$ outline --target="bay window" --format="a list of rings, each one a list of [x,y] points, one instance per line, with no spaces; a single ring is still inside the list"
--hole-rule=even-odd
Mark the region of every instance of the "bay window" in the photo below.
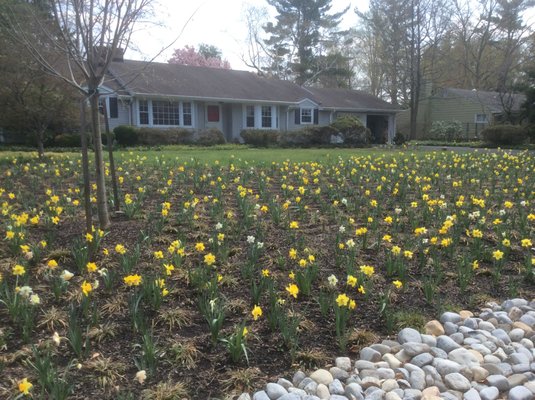
[[[187,102],[163,100],[138,100],[139,125],[160,126],[177,126],[192,127],[193,115],[193,108],[191,102]]]

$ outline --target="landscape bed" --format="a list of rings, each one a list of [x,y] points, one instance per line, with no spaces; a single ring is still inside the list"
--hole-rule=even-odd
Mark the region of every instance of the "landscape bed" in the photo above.
[[[3,155],[0,182],[1,225],[0,260],[0,398],[15,398],[27,390],[35,398],[183,399],[231,398],[301,368],[323,367],[341,355],[357,356],[359,349],[406,326],[420,328],[443,311],[476,308],[487,301],[519,296],[529,298],[535,291],[533,240],[535,228],[535,158],[532,153],[480,152],[342,151],[330,157],[310,151],[310,161],[246,161],[237,149],[209,153],[208,161],[189,158],[186,152],[119,152],[117,161],[122,212],[113,217],[110,230],[85,233],[80,156],[64,153],[44,159]],[[302,159],[307,153],[291,151]]]

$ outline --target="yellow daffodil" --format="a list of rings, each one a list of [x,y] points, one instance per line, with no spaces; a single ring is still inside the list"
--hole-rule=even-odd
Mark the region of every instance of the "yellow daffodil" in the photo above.
[[[261,317],[263,313],[261,307],[257,305],[255,305],[252,310],[251,313],[255,321],[260,317]]]
[[[299,289],[297,285],[292,283],[293,284],[290,284],[285,288],[288,293],[296,299],[299,292]]]
[[[25,378],[18,382],[18,388],[21,394],[25,395],[29,395],[30,393],[28,392],[32,389],[33,385],[32,383],[27,380],[27,378]]]
[[[124,283],[128,286],[138,286],[140,285],[142,281],[142,277],[140,275],[134,274],[136,275],[129,275],[124,277],[123,279]]]
[[[216,261],[216,256],[211,253],[209,253],[204,256],[204,260],[205,264],[209,266],[213,265]]]

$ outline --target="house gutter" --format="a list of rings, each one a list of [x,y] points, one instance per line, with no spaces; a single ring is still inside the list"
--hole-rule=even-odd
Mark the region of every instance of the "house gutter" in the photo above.
[[[297,105],[300,103],[293,102],[281,101],[262,99],[255,100],[249,99],[243,99],[212,97],[197,96],[181,95],[170,95],[166,94],[162,95],[147,93],[132,93],[132,97],[133,96],[145,97],[153,99],[167,98],[180,99],[186,99],[207,101],[216,102],[243,103],[256,103],[284,105]]]

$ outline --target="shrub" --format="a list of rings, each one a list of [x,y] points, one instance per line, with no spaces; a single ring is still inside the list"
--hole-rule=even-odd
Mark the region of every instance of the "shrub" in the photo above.
[[[344,140],[344,144],[352,146],[357,146],[366,145],[371,142],[371,131],[363,125],[361,121],[357,118],[352,116],[341,116],[334,121],[330,126],[332,128],[337,132],[341,133]]]
[[[489,144],[494,145],[516,145],[523,144],[526,140],[528,136],[528,133],[525,127],[520,126],[516,125],[491,125],[484,129],[481,133],[484,141]]]
[[[406,143],[406,139],[404,135],[402,133],[398,132],[394,137],[393,141],[395,145],[401,146],[402,145]]]
[[[198,137],[196,143],[200,145],[206,146],[210,146],[222,144],[225,144],[226,142],[225,138],[222,132],[219,129],[211,128],[199,132]]]
[[[58,147],[80,147],[81,145],[81,139],[80,135],[70,134],[59,134],[61,135],[57,135],[54,139],[54,145]]]
[[[307,127],[294,131],[290,131],[285,133],[279,137],[279,144],[284,147],[310,147],[312,144],[312,138],[314,134],[313,127]]]
[[[143,145],[153,146],[156,145],[179,144],[188,144],[193,142],[194,131],[190,129],[180,128],[171,128],[167,129],[153,128],[139,128],[138,133],[139,143]]]
[[[121,125],[116,127],[115,127],[113,131],[116,139],[119,145],[124,146],[132,146],[138,144],[138,132],[134,127],[125,125]]]
[[[275,145],[277,142],[279,137],[279,133],[274,130],[250,129],[246,129],[241,131],[240,135],[246,144],[258,147],[267,147],[271,145]]]
[[[108,139],[107,141],[108,136],[106,132],[102,132],[101,135],[101,140],[103,145],[107,145]],[[113,131],[110,132],[111,135],[112,145],[115,139],[115,135]]]
[[[433,138],[438,139],[449,141],[457,141],[463,139],[463,124],[459,121],[433,121],[431,129],[429,133]]]

